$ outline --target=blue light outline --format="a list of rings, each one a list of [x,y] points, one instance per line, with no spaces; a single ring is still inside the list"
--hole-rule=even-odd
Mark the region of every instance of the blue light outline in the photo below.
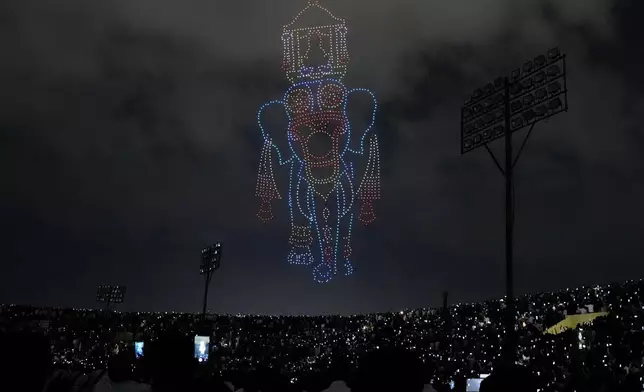
[[[313,270],[314,279],[320,283],[329,282],[336,273],[341,242],[346,246],[341,235],[341,222],[349,212],[346,236],[346,243],[350,242],[355,214],[353,208],[360,186],[354,183],[355,177],[353,162],[343,159],[347,152],[362,156],[365,152],[365,141],[374,128],[378,104],[376,97],[370,90],[363,88],[347,89],[341,80],[333,78],[301,81],[294,84],[287,89],[282,100],[272,100],[263,104],[258,111],[257,119],[264,141],[270,143],[277,153],[278,163],[281,167],[290,162],[289,175],[289,211],[291,219],[291,227],[295,225],[293,196],[295,197],[298,210],[309,222],[311,229],[315,229],[315,239],[320,249],[320,260]],[[336,84],[344,91],[344,101],[341,108],[346,126],[346,136],[344,145],[341,149],[340,158],[341,172],[331,192],[336,191],[337,208],[334,252],[334,256],[328,273],[321,273],[320,269],[327,263],[324,257],[324,247],[325,239],[322,237],[317,219],[317,206],[315,189],[302,174],[305,163],[298,155],[295,148],[290,130],[293,122],[293,118],[286,105],[289,96],[294,90],[304,87],[308,90],[309,109],[324,110],[320,107],[319,92],[321,87],[330,84]],[[372,98],[373,104],[372,117],[371,121],[360,137],[359,148],[350,148],[352,127],[348,117],[348,103],[350,95],[359,92],[367,92]],[[262,116],[265,110],[274,105],[281,105],[287,117],[288,128],[286,133],[288,148],[292,151],[287,160],[262,124]],[[309,214],[305,213],[301,205],[299,196],[301,191],[302,181],[304,179],[306,188],[304,194]],[[345,275],[351,275],[354,270],[352,262],[348,258],[344,261]],[[342,182],[345,176],[348,182],[350,195],[347,195]],[[310,262],[305,265],[315,264],[315,258],[309,250]],[[314,93],[313,86],[318,86]]]

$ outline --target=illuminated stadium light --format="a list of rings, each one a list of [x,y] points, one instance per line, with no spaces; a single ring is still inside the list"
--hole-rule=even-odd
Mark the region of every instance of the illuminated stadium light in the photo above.
[[[118,304],[123,303],[126,290],[126,286],[118,285],[100,285],[97,287],[96,302],[106,304],[106,309],[111,310],[114,306]]]
[[[568,110],[566,79],[566,57],[556,48],[548,51],[546,55],[540,55],[511,71],[509,75],[503,78],[498,78],[482,87],[476,88],[463,105],[461,113],[461,155],[484,146],[505,179],[506,223],[506,296],[508,300],[505,329],[508,335],[503,352],[510,364],[516,355],[516,348],[514,337],[515,324],[513,276],[513,248],[514,202],[513,168],[517,162],[536,123]],[[489,143],[500,138],[505,138],[505,163],[503,168],[488,146]],[[530,128],[515,158],[512,152],[512,134],[530,125]]]
[[[218,242],[206,248],[202,249],[201,253],[202,257],[201,258],[200,273],[203,274],[207,273],[208,271],[212,271],[216,270],[220,267],[221,253],[221,244],[222,243]]]
[[[206,312],[209,286],[214,272],[219,269],[222,255],[222,246],[220,242],[216,242],[216,243],[201,250],[200,274],[204,276],[204,280],[205,286],[202,313],[204,317]]]
[[[464,106],[462,112],[461,153],[465,153],[484,146],[488,143],[503,136],[489,131],[496,125],[505,121],[505,115],[509,116],[509,121],[505,124],[513,132],[536,123],[559,113],[567,110],[567,97],[565,67],[565,56],[557,49],[552,49],[545,55],[538,56],[534,59],[526,62],[519,68],[514,69],[506,79],[498,78],[482,87],[475,89],[470,99]],[[503,106],[507,96],[508,101],[508,113],[506,114]],[[506,80],[508,84],[506,93],[504,84]]]

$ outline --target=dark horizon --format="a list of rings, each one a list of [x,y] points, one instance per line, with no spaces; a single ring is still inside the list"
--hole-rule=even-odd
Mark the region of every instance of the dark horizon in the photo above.
[[[353,229],[354,276],[339,276],[324,286],[311,280],[310,268],[287,264],[289,228],[286,198],[274,204],[277,219],[264,226],[256,217],[261,200],[254,196],[262,143],[256,121],[258,108],[266,101],[281,98],[289,83],[280,69],[282,27],[307,4],[304,0],[267,4],[253,0],[245,3],[152,1],[99,3],[73,2],[68,7],[32,0],[2,5],[5,55],[0,63],[0,162],[5,183],[0,198],[0,302],[97,309],[94,300],[98,284],[126,284],[124,311],[200,311],[203,289],[199,268],[201,248],[220,240],[224,257],[210,287],[209,310],[229,314],[351,314],[440,306],[442,291],[449,290],[450,302],[474,302],[504,296],[504,182],[484,149],[460,156],[460,109],[471,91],[556,46],[567,54],[570,111],[537,124],[516,168],[515,294],[625,281],[644,277],[644,267],[636,261],[644,249],[640,236],[644,229],[639,201],[644,198],[644,134],[641,128],[644,106],[644,53],[641,49],[644,27],[637,16],[644,14],[644,4],[635,0],[590,0],[585,2],[534,0],[519,3],[506,0],[404,3],[320,1],[335,14],[347,20],[350,55],[346,87],[371,89],[380,102],[375,128],[380,142],[382,199],[375,204],[377,219],[370,227]],[[490,146],[499,155],[504,143],[499,140]],[[527,129],[514,136],[516,150]]]

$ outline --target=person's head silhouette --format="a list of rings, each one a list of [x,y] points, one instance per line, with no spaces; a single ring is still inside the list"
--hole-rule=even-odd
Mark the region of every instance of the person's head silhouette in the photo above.
[[[368,354],[361,360],[356,377],[351,387],[353,392],[370,392],[375,390],[384,391],[399,391],[420,392],[424,388],[422,368],[422,364],[416,355],[407,351],[400,349],[382,349]]]
[[[532,374],[527,368],[518,366],[500,366],[492,372],[492,374],[481,382],[479,392],[515,392],[519,391],[524,392],[536,392],[536,388],[534,384],[534,378]]]
[[[0,372],[3,373],[2,381],[8,385],[19,385],[21,391],[36,391],[40,392],[45,384],[52,367],[52,361],[49,349],[49,342],[43,335],[29,332],[13,332],[0,335]]]
[[[114,356],[109,359],[107,367],[108,372],[108,376],[111,381],[117,383],[121,383],[132,379],[132,370],[130,357],[127,355],[122,353]]]
[[[179,333],[169,332],[160,336],[159,339],[151,343],[146,351],[146,356],[152,377],[152,383],[154,391],[165,391],[186,390],[193,379],[196,362],[193,356],[194,343],[190,337]]]

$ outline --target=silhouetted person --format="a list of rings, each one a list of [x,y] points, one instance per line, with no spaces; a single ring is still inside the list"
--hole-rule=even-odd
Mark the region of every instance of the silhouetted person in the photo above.
[[[146,360],[149,366],[152,379],[152,390],[155,392],[178,392],[189,391],[194,383],[194,378],[196,366],[196,361],[194,358],[194,344],[192,338],[178,333],[166,333],[150,344],[146,351]]]
[[[355,380],[351,386],[352,392],[371,392],[376,391],[389,392],[421,392],[424,387],[423,379],[422,364],[415,354],[404,350],[394,349],[381,349],[368,354],[360,361]]]
[[[492,374],[481,382],[479,392],[536,392],[536,388],[533,375],[527,368],[516,366],[500,366],[494,370]]]
[[[105,392],[109,391],[118,392],[145,392],[150,391],[150,385],[138,383],[132,380],[132,360],[131,356],[124,353],[113,356],[109,359],[107,367],[107,375],[102,378],[93,388],[94,392]]]
[[[28,332],[12,332],[0,335],[0,380],[8,390],[18,390],[26,392],[41,392],[52,369],[52,361],[49,349],[49,343],[45,337],[41,334]]]

